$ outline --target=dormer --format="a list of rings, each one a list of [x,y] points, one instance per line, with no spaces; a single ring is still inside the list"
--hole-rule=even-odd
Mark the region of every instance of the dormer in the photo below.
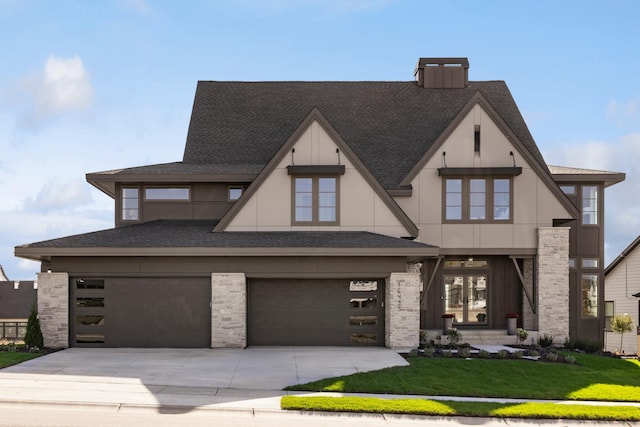
[[[468,86],[468,73],[469,63],[467,58],[420,58],[417,64],[414,72],[414,76],[419,86],[426,88],[439,89],[464,88]]]

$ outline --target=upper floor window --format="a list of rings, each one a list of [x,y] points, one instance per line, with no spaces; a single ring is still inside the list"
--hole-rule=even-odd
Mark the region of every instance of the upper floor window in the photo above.
[[[123,187],[122,190],[122,198],[121,202],[122,210],[121,219],[124,221],[135,221],[139,220],[139,189],[134,187]]]
[[[575,185],[560,185],[560,188],[565,194],[570,195],[575,195],[576,193],[576,189]]]
[[[445,221],[476,222],[510,222],[512,218],[512,180],[508,178],[449,178],[444,180],[444,191],[445,195],[444,206],[444,213]]]
[[[293,177],[293,224],[334,225],[338,223],[338,178],[326,176]]]
[[[586,185],[582,187],[582,223],[585,225],[598,225],[598,186],[592,185]]]
[[[164,201],[186,201],[190,200],[190,189],[187,187],[146,187],[145,190],[145,200]]]

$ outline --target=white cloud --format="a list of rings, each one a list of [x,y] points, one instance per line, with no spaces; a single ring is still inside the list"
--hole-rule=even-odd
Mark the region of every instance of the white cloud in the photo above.
[[[640,101],[636,98],[635,100],[631,100],[625,103],[620,103],[615,100],[610,101],[606,111],[607,118],[618,127],[637,126],[638,122],[640,119]]]
[[[19,121],[23,126],[32,127],[39,125],[42,121],[65,113],[86,110],[92,105],[94,97],[94,91],[88,74],[79,56],[66,59],[51,55],[47,60],[42,71],[24,81],[20,86],[21,91],[28,93],[30,104]]]
[[[35,197],[27,198],[24,203],[24,211],[46,212],[58,210],[68,210],[77,207],[87,205],[93,202],[91,194],[88,187],[84,182],[80,181],[62,182],[57,179],[53,179],[45,184]]]

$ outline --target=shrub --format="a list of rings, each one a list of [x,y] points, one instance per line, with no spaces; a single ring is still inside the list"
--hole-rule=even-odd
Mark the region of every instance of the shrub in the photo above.
[[[528,332],[524,329],[522,328],[518,328],[516,331],[516,335],[520,343],[522,343],[526,340],[528,336]]]
[[[564,347],[569,350],[579,350],[583,351],[587,353],[595,353],[599,352],[602,348],[602,344],[598,341],[578,340],[565,340]]]
[[[500,359],[505,359],[509,357],[509,351],[502,349],[504,350],[500,350],[497,354]]]
[[[433,357],[435,353],[435,349],[432,347],[426,347],[424,350],[424,356],[427,357],[431,358]]]
[[[546,348],[553,346],[553,342],[554,340],[553,336],[549,335],[545,333],[543,336],[538,338],[538,343],[541,347]]]
[[[554,352],[550,352],[546,354],[545,358],[550,361],[553,362],[557,361],[558,357],[558,353]]]
[[[575,356],[569,355],[565,355],[564,357],[564,361],[570,364],[574,364],[576,361],[576,360]]]
[[[535,357],[540,356],[540,352],[534,349],[533,349],[529,351],[529,356]]]
[[[25,344],[28,350],[35,349],[41,350],[43,347],[43,338],[38,317],[37,316],[37,310],[35,306],[36,305],[32,305],[30,315],[28,319],[26,331],[24,338]]]
[[[453,354],[454,353],[450,350],[443,350],[442,353],[443,356],[446,357],[451,357]]]
[[[459,357],[463,358],[467,358],[470,357],[471,353],[471,351],[469,347],[466,347],[459,349],[458,353]]]
[[[516,351],[511,354],[511,357],[515,359],[522,359],[523,355],[523,352],[521,351]]]
[[[453,345],[457,344],[463,335],[460,332],[457,328],[449,328],[447,331],[447,335],[449,338],[449,342]]]
[[[485,350],[480,350],[478,354],[479,357],[485,359],[490,357],[490,352],[489,352]]]

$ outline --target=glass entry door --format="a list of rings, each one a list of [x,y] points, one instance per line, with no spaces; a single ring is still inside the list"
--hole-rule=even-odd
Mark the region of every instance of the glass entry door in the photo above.
[[[465,274],[452,274],[444,276],[445,294],[445,313],[454,314],[454,323],[468,323],[485,324],[487,321],[487,274]]]

